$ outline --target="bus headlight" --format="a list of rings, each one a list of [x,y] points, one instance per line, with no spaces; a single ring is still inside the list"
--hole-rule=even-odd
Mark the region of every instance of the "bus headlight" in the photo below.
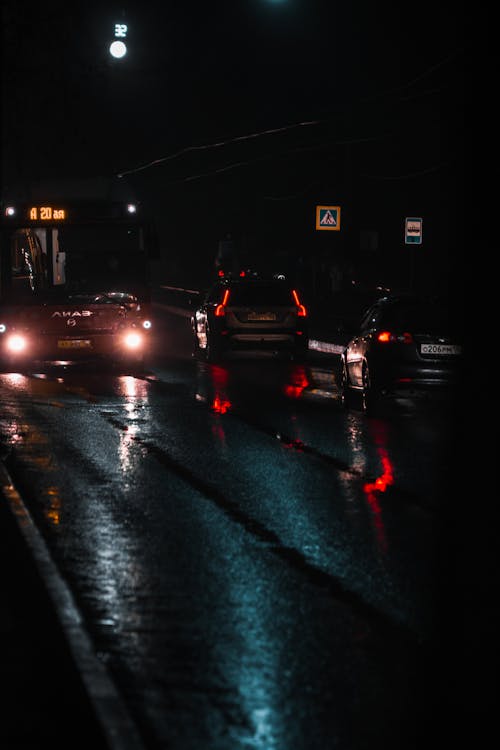
[[[123,342],[126,348],[133,351],[140,349],[142,347],[143,341],[141,334],[135,331],[130,331],[125,334],[123,338]]]
[[[7,337],[5,344],[8,351],[14,354],[23,352],[27,348],[28,342],[26,337],[21,334],[13,333]]]

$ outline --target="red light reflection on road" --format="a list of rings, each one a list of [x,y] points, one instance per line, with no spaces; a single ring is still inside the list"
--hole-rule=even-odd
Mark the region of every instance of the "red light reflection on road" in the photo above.
[[[364,490],[366,493],[381,492],[385,492],[388,486],[392,485],[394,483],[393,468],[390,460],[385,449],[379,448],[380,455],[383,471],[383,473],[372,482],[364,484]]]
[[[214,390],[214,394],[210,404],[211,410],[218,414],[225,414],[232,408],[232,402],[227,398],[226,391],[228,383],[228,373],[226,369],[219,367],[214,367],[212,370],[212,382]]]
[[[291,382],[284,385],[284,392],[287,397],[297,399],[301,396],[303,392],[309,385],[309,381],[304,366],[297,366],[292,369],[290,376],[290,380]]]
[[[205,382],[203,378],[199,384],[198,391],[196,394],[196,399],[205,403],[214,414],[219,415],[224,415],[231,409],[233,404],[227,395],[227,390],[229,379],[229,374],[226,368],[216,366],[212,366],[209,371],[209,379]],[[221,445],[225,450],[226,444],[225,433],[222,420],[214,420],[212,424],[211,429],[213,436]]]
[[[224,398],[218,393],[217,393],[214,398],[211,405],[211,410],[219,414],[225,414],[230,409],[232,405],[230,401]]]
[[[382,518],[382,512],[379,500],[380,495],[386,491],[388,487],[394,483],[394,469],[386,448],[381,443],[385,442],[386,437],[385,430],[378,426],[375,437],[382,467],[382,474],[376,478],[373,482],[368,482],[363,485],[363,490],[365,494],[367,502],[373,515],[373,521],[380,550],[385,554],[387,551],[387,541],[384,524]]]

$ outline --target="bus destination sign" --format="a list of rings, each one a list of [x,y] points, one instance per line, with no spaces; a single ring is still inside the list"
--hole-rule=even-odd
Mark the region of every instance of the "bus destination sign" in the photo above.
[[[67,219],[67,213],[66,209],[52,206],[50,205],[42,205],[40,206],[30,206],[28,212],[28,217],[30,221],[63,221]]]

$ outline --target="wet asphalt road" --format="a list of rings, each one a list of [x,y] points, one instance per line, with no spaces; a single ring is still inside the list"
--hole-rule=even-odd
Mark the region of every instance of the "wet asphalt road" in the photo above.
[[[142,377],[79,368],[0,376],[2,444],[13,479],[75,597],[98,657],[115,682],[146,749],[360,750],[376,746],[413,748],[428,746],[428,731],[443,714],[439,658],[447,612],[443,603],[443,556],[448,550],[441,521],[449,506],[449,480],[455,469],[449,448],[452,417],[447,403],[402,403],[377,420],[340,410],[335,389],[335,358],[314,357],[305,365],[265,358],[235,360],[215,366],[191,358],[182,323],[165,318],[152,370]]]

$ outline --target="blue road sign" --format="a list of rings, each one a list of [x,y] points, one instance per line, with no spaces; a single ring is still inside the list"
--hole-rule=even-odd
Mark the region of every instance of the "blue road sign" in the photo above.
[[[405,244],[422,244],[422,226],[423,222],[422,218],[410,217],[405,218]]]

